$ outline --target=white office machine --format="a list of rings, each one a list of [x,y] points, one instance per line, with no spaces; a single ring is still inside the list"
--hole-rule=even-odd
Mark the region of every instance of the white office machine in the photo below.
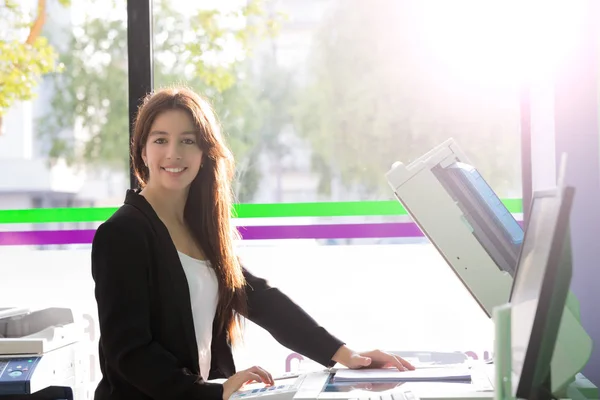
[[[417,371],[401,372],[392,369],[368,370],[329,369],[305,374],[285,380],[279,379],[273,389],[258,386],[239,392],[233,398],[260,397],[270,400],[372,400],[460,400],[513,400],[517,398],[541,400],[562,399],[598,399],[598,389],[580,374],[577,366],[586,364],[589,353],[589,339],[570,311],[567,302],[572,267],[568,235],[569,217],[573,196],[573,188],[565,188],[560,177],[558,187],[553,191],[534,193],[529,226],[520,236],[520,249],[514,265],[510,266],[515,283],[503,302],[493,307],[493,315],[496,328],[495,349],[498,364],[470,364],[457,360],[459,364],[416,362]],[[482,285],[494,291],[496,287],[488,282],[474,283],[471,292],[478,296]],[[410,210],[417,218],[428,213],[416,202],[411,204]],[[458,227],[448,217],[437,224],[453,231]],[[563,352],[569,347],[575,356],[571,358]],[[480,266],[476,264],[466,267],[476,269]],[[419,182],[413,175],[412,182]],[[565,362],[561,366],[556,360]]]
[[[396,163],[386,175],[388,182],[398,199],[419,227],[444,258],[487,315],[492,318],[494,308],[504,305],[509,301],[511,290],[524,236],[524,231],[452,138],[407,165]],[[582,370],[591,355],[592,341],[580,324],[579,305],[573,294],[569,292],[552,361],[552,392],[566,389],[574,380],[578,372]],[[562,188],[566,159],[563,159],[557,188]]]
[[[498,197],[476,170],[455,142],[451,139],[427,153],[407,166],[397,162],[387,174],[387,179],[396,196],[414,221],[437,249],[490,318],[494,307],[505,303],[508,299],[520,247],[523,237],[523,230]]]
[[[429,363],[419,364],[419,368],[415,371],[401,372],[394,369],[370,370],[349,370],[345,368],[333,368],[293,375],[283,378],[275,377],[275,385],[271,387],[258,383],[245,386],[230,398],[237,400],[257,399],[264,400],[347,400],[351,399],[362,400],[424,400],[471,399],[490,400],[494,396],[493,387],[494,372],[490,365],[483,368],[462,364],[437,365]],[[381,379],[374,378],[373,374],[381,375]]]
[[[400,381],[374,383],[370,381],[357,382],[353,380],[347,381],[336,377],[339,370],[343,374],[348,370],[331,368],[304,373],[288,373],[274,377],[275,385],[271,387],[258,383],[247,385],[233,395],[231,400],[246,400],[250,399],[271,400],[316,399],[355,399],[366,400],[371,396],[377,394],[377,400],[418,400],[414,393],[405,390]],[[465,365],[467,358],[464,354],[457,352],[400,351],[392,353],[402,357],[413,364],[429,368],[435,368],[447,366]],[[468,379],[464,377],[460,379],[457,393],[463,393],[468,390],[472,391],[474,387],[471,383],[471,375]],[[477,388],[491,390],[491,383],[487,378],[483,380],[475,378]],[[473,370],[469,369],[468,374],[473,374]],[[431,389],[436,390],[436,386],[434,383]],[[463,381],[469,380],[468,385]],[[450,386],[457,390],[457,386]],[[481,376],[475,372],[476,377]],[[214,380],[218,382],[222,380]]]
[[[373,390],[368,387],[369,383],[350,384],[343,382],[336,382],[334,378],[337,371],[333,368],[324,370],[298,374],[287,374],[283,377],[274,377],[275,385],[270,387],[260,383],[248,384],[231,396],[230,400],[237,400],[258,399],[262,400],[329,399],[346,399],[367,400],[376,393],[375,400],[419,400],[416,396],[400,387],[397,382],[384,388],[380,385]]]
[[[416,371],[408,372],[400,372],[394,369],[373,370],[369,369],[359,371],[342,368],[330,368],[301,373],[288,373],[274,377],[275,385],[271,387],[258,383],[247,385],[230,398],[237,400],[257,399],[264,400],[313,400],[317,399],[332,400],[427,400],[450,399],[458,400],[463,398],[489,400],[493,397],[494,365],[470,365],[467,357],[463,353],[455,352],[400,351],[392,353],[402,357],[420,368]],[[383,374],[383,380],[373,379],[372,374]],[[348,376],[355,372],[359,376]]]
[[[291,374],[286,377],[274,377],[275,384],[272,386],[266,386],[261,383],[250,384],[245,386],[230,397],[231,400],[244,400],[249,399],[272,400],[292,400],[297,392],[307,374]]]
[[[72,310],[65,308],[47,308],[34,310],[26,308],[0,308],[0,400],[4,398],[28,398],[53,400],[64,399],[72,400],[82,397],[77,394],[85,392],[85,365],[79,346],[83,332],[81,324],[75,319]]]
[[[311,373],[305,376],[293,400],[336,400],[359,399],[373,397],[386,398],[390,400],[414,400],[473,399],[490,400],[493,396],[493,387],[488,379],[473,379],[471,375],[476,374],[467,366],[450,366],[446,367],[434,368],[421,367],[414,371],[401,372],[391,369],[370,371],[366,370],[357,371],[344,369]]]

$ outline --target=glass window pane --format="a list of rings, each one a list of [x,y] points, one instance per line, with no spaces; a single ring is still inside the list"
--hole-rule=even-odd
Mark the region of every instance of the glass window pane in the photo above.
[[[90,244],[94,228],[110,214],[123,201],[125,189],[129,187],[127,89],[126,9],[124,1],[101,6],[91,2],[74,2],[64,5],[60,2],[44,2],[46,19],[40,21],[40,31],[27,29],[17,35],[22,44],[30,41],[32,47],[24,49],[34,61],[53,65],[32,85],[31,96],[16,96],[14,102],[4,111],[0,141],[0,165],[7,173],[0,178],[0,243],[39,248],[60,248],[85,247]],[[38,12],[34,2],[19,2],[12,13],[4,16],[14,24],[27,20],[36,20]],[[19,232],[8,239],[7,231]]]
[[[154,87],[187,84],[212,102],[237,162],[235,220],[246,240],[237,245],[250,269],[279,286],[329,330],[358,349],[377,347],[393,350],[459,350],[481,358],[491,351],[491,323],[394,197],[384,175],[395,160],[408,163],[452,136],[501,198],[512,204],[510,211],[520,219],[521,175],[518,54],[514,49],[513,33],[506,34],[508,8],[488,8],[464,1],[447,6],[440,3],[379,0],[367,4],[362,0],[297,0],[185,2],[181,0],[153,0]],[[0,176],[0,276],[11,278],[0,280],[0,304],[64,304],[84,314],[90,355],[89,394],[100,378],[97,356],[98,331],[89,262],[90,243],[96,228],[122,203],[129,181],[126,0],[99,3],[89,1],[47,2],[46,19],[31,57],[42,66],[52,45],[55,69],[46,70],[31,93],[5,107],[1,97],[0,167],[7,172]],[[259,363],[275,374],[300,368],[298,355],[280,345],[264,331],[249,322],[244,346],[234,350],[238,369]],[[0,35],[25,44],[31,33],[18,24],[36,20],[35,1],[0,11]],[[386,325],[374,336],[372,326]],[[422,327],[417,333],[406,325]],[[23,299],[24,287],[32,295]]]
[[[400,283],[414,279],[418,287],[429,284],[410,270],[397,267],[419,257],[433,257],[420,269],[434,268],[437,273],[449,273],[448,280],[456,279],[395,198],[384,177],[394,161],[410,162],[452,136],[516,217],[520,218],[521,177],[520,160],[520,78],[516,72],[518,56],[511,49],[511,37],[504,43],[494,22],[494,10],[463,2],[455,7],[444,6],[441,13],[428,2],[403,2],[383,0],[368,5],[359,0],[277,0],[265,2],[262,15],[230,17],[251,2],[204,3],[178,7],[177,1],[155,0],[155,88],[185,83],[209,99],[213,103],[236,159],[236,221],[245,239],[240,245],[255,269],[278,282],[334,332],[348,333],[352,317],[342,309],[337,316],[321,308],[322,291],[295,289],[317,284],[322,274],[332,274],[357,291],[360,284],[346,273],[361,269],[360,256],[384,267],[374,277],[401,275]],[[267,334],[249,323],[247,346],[235,353],[241,365],[263,362],[276,370],[290,368],[288,356],[294,356],[278,346]],[[309,273],[304,263],[281,262],[287,266],[276,271],[268,267],[271,252],[307,253],[317,269]],[[339,247],[358,256],[346,264],[330,261]],[[380,249],[361,245],[390,245],[398,251],[394,264]],[[370,337],[367,325],[355,328],[352,339],[368,347],[360,338]],[[474,306],[470,296],[459,283],[455,288],[461,300]],[[390,330],[389,337],[382,333],[383,346],[391,346],[396,330]],[[265,35],[265,21],[274,22],[278,29]],[[491,342],[483,341],[477,351],[481,358]],[[369,287],[367,298],[376,297],[377,288]],[[404,345],[418,347],[420,342],[407,340]],[[388,313],[395,309],[390,303],[381,309]],[[402,324],[402,318],[394,318],[392,323]],[[395,235],[386,234],[386,229],[395,229]]]

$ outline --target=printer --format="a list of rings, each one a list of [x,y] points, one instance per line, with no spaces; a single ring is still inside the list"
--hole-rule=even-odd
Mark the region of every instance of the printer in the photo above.
[[[71,400],[85,398],[85,364],[80,345],[83,329],[70,308],[49,308],[35,309],[11,307],[9,308],[0,308],[0,400],[8,399]]]
[[[551,399],[555,397],[575,400],[598,399],[598,388],[580,373],[591,353],[592,341],[579,322],[578,301],[568,289],[571,278],[564,273],[572,268],[567,242],[560,257],[553,258],[545,254],[552,248],[550,240],[568,235],[568,208],[563,197],[565,158],[562,163],[556,189],[533,194],[532,221],[544,221],[544,229],[523,229],[451,138],[410,164],[396,163],[386,177],[396,196],[416,223],[430,240],[495,325],[494,358],[493,363],[468,361],[465,355],[421,352],[393,352],[417,366],[417,371],[401,372],[402,378],[393,369],[352,371],[333,368],[312,372],[276,377],[272,387],[256,384],[246,386],[232,396],[232,400],[506,400],[518,398]],[[560,290],[556,290],[553,273],[547,273],[551,259],[556,261],[553,268],[560,272]],[[521,248],[535,248],[545,250],[522,257]],[[514,369],[521,359],[528,360],[527,371]],[[513,312],[518,310],[525,318],[512,318]],[[528,282],[513,289],[513,281]],[[521,395],[523,391],[536,392],[537,396]],[[533,321],[533,327],[527,332],[527,321]],[[532,287],[544,288],[536,294]],[[540,351],[547,356],[537,358]],[[551,314],[554,319],[542,319]],[[565,295],[561,300],[558,296],[559,292]],[[559,243],[569,241],[558,238]]]
[[[525,232],[455,141],[450,138],[407,165],[397,161],[386,174],[386,178],[395,196],[447,263],[487,316],[493,318],[494,309],[510,301]],[[597,388],[588,391],[589,381],[579,373],[588,361],[592,351],[592,341],[580,322],[579,301],[569,290],[552,359],[551,380],[553,393],[563,393],[570,388],[575,388],[596,397]],[[558,167],[557,188],[564,187],[567,158],[564,154]]]
[[[506,345],[507,332],[512,332],[505,323],[496,323],[496,312],[509,302],[525,233],[453,140],[449,140],[408,165],[397,163],[387,175],[387,180],[399,200],[489,317],[493,317],[496,324],[496,357],[505,361],[505,352],[513,356],[513,348]],[[232,400],[294,400],[480,400],[509,399],[498,379],[503,377],[505,363],[492,364],[480,363],[470,365],[463,354],[427,352],[392,352],[423,368],[454,370],[460,372],[453,381],[402,381],[381,379],[351,380],[344,369],[329,369],[275,377],[275,386],[269,387],[259,384],[247,385],[232,396]],[[85,384],[78,378],[76,366],[80,361],[77,353],[78,329],[71,310],[57,308],[34,311],[27,309],[0,309],[0,399],[77,399],[77,388]],[[589,358],[592,342],[580,323],[577,299],[570,292],[565,304],[540,301],[541,305],[564,308],[562,318],[555,326],[557,332],[547,397],[556,392],[558,398],[582,399],[598,399],[598,388],[579,373]],[[539,337],[532,334],[528,342],[539,343]],[[464,369],[469,369],[466,379]]]
[[[259,383],[247,384],[231,396],[230,400],[367,400],[372,396],[378,400],[438,400],[440,386],[443,390],[443,400],[461,400],[466,392],[472,392],[475,388],[488,391],[494,389],[489,385],[483,385],[483,381],[478,381],[478,372],[471,371],[467,356],[460,352],[426,351],[389,351],[393,354],[401,357],[420,368],[428,368],[449,371],[458,371],[462,373],[452,377],[451,382],[440,385],[429,382],[424,385],[428,389],[437,390],[434,395],[431,390],[423,391],[424,386],[411,387],[406,385],[402,380],[387,380],[382,382],[345,379],[340,376],[349,371],[346,367],[321,369],[310,365],[305,371],[296,373],[286,373],[273,377],[275,383],[272,387]],[[210,382],[223,383],[226,379],[217,379]],[[490,400],[490,394],[486,393],[482,400]],[[463,376],[467,369],[469,377]],[[405,376],[409,374],[402,372]]]

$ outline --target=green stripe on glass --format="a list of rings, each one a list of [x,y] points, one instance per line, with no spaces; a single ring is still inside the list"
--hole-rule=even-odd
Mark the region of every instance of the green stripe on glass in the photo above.
[[[0,224],[37,223],[65,223],[105,221],[118,209],[114,207],[107,207],[105,208],[47,208],[33,209],[11,210],[0,210]]]
[[[240,218],[268,218],[307,217],[338,217],[361,216],[390,216],[407,215],[406,211],[398,201],[386,201],[338,202],[254,204],[236,204],[233,216]],[[107,207],[103,208],[67,208],[12,210],[0,210],[0,224],[39,223],[64,223],[87,222],[101,222],[106,220],[116,211],[117,207]],[[522,213],[522,199],[504,199],[503,202],[511,213],[515,214]]]
[[[407,213],[399,202],[395,201],[368,201],[358,202],[330,202],[308,203],[288,203],[266,204],[239,204],[235,205],[235,210],[238,218],[252,218],[315,217],[361,216],[365,216],[406,215]]]

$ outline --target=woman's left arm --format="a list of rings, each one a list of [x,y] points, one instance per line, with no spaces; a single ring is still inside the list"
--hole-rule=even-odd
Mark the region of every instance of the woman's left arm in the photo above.
[[[334,366],[336,362],[350,368],[372,368],[395,367],[400,370],[415,369],[411,364],[399,357],[389,353],[377,350],[361,353],[356,352],[348,348],[344,342],[335,337],[322,327],[299,306],[278,289],[270,286],[266,280],[255,276],[244,268],[243,270],[246,281],[246,291],[248,299],[248,319],[265,329],[282,345],[328,367]]]
[[[248,319],[265,329],[282,345],[311,359],[330,368],[335,364],[334,356],[345,343],[335,337],[322,327],[298,305],[278,289],[270,286],[266,280],[255,276],[244,268],[243,270],[246,281],[246,290],[248,301]]]

